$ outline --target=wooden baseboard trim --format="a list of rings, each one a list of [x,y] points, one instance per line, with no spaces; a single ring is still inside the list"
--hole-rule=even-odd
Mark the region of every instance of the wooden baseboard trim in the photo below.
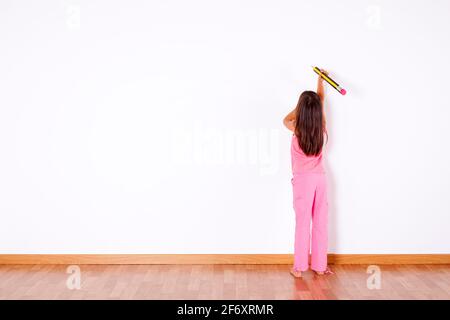
[[[450,254],[330,254],[329,259],[330,263],[337,264],[381,264],[379,265],[388,264],[450,264]]]
[[[131,264],[135,265],[158,264],[289,264],[292,260],[292,256],[288,254],[53,254],[36,254],[0,255],[0,264],[113,264]]]
[[[85,264],[94,264],[115,265],[122,264],[126,265],[167,264],[293,264],[293,254],[0,254],[0,265],[45,264],[76,264],[80,265]],[[450,254],[329,254],[328,258],[330,264],[450,264]]]

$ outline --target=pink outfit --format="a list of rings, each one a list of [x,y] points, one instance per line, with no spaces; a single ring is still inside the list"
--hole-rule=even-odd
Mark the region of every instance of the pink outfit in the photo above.
[[[293,135],[291,143],[291,156],[293,176],[292,180],[293,190],[293,205],[296,216],[295,241],[294,248],[294,268],[299,271],[306,271],[309,267],[310,241],[311,219],[312,221],[311,258],[311,269],[318,271],[326,271],[327,267],[327,254],[328,232],[327,228],[328,216],[327,186],[325,172],[322,161],[322,152],[317,156],[306,156],[299,146],[297,138]]]

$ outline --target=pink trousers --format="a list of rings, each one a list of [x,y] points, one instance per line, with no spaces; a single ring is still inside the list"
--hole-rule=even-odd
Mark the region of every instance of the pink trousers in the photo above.
[[[326,177],[324,173],[301,173],[295,174],[291,181],[293,186],[293,206],[295,211],[296,219],[294,253],[294,268],[299,271],[306,271],[309,267],[309,255],[311,250],[311,269],[315,271],[325,271],[327,267],[328,227],[328,212],[327,189]],[[309,236],[312,230],[312,237]]]

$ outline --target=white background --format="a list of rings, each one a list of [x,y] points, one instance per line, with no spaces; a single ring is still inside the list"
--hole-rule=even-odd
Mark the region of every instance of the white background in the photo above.
[[[315,89],[316,77],[310,65],[323,67],[349,92],[345,97],[327,87],[327,107],[330,139],[326,149],[330,194],[330,253],[450,253],[450,103],[448,99],[450,66],[450,1],[255,1],[160,0],[146,1],[0,1],[0,253],[292,253],[293,247],[294,217],[290,179],[290,133],[282,127],[282,118],[294,107],[302,90]]]

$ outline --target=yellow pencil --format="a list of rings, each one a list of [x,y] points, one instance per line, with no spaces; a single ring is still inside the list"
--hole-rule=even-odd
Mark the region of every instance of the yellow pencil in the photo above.
[[[318,67],[313,67],[313,70],[321,77],[327,82],[334,88],[343,95],[347,94],[346,93],[346,90],[344,89],[337,83],[332,79],[322,72],[321,71]]]

